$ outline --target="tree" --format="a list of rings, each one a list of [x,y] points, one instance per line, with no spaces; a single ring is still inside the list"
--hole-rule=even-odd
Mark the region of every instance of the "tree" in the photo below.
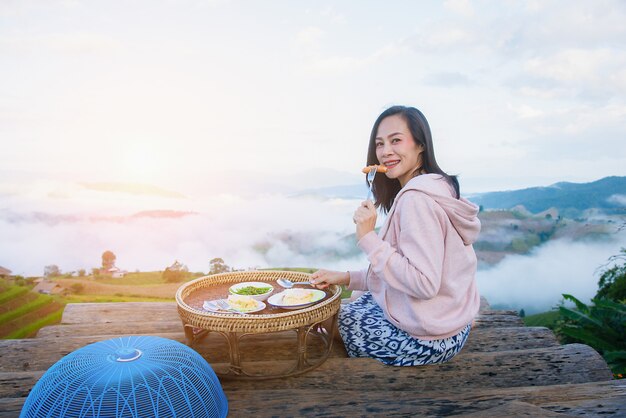
[[[607,362],[615,375],[622,375],[626,373],[626,304],[602,298],[594,298],[589,306],[585,304],[571,295],[563,294],[563,298],[572,302],[576,305],[573,309],[563,306],[559,307],[560,318],[557,322],[555,330],[562,343],[580,342],[589,345],[599,352]]]
[[[107,270],[115,266],[116,257],[114,253],[112,251],[106,250],[102,255],[102,266],[104,270]]]
[[[188,268],[183,264],[177,261],[175,261],[171,266],[166,268],[162,274],[163,279],[167,282],[179,282],[185,280],[188,275]]]
[[[231,271],[231,268],[227,265],[225,263],[223,259],[221,258],[215,258],[211,260],[210,261],[210,269],[208,273],[209,275],[222,273],[226,272]]]
[[[78,276],[80,277],[84,277],[86,274],[86,270],[84,269],[79,269],[78,272]]]
[[[525,311],[523,308],[519,311],[519,315],[522,319],[523,318],[526,316]]]
[[[600,277],[598,284],[599,288],[595,298],[607,298],[619,302],[626,302],[626,248],[621,248],[620,254],[610,257],[608,262],[610,263],[614,261],[624,261],[621,265],[617,264],[610,268],[605,268]]]
[[[61,275],[61,271],[57,265],[49,265],[44,267],[44,277],[57,277]]]

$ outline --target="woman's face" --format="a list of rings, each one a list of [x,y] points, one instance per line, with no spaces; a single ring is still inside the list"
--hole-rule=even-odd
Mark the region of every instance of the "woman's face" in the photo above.
[[[375,139],[376,149],[376,155],[379,163],[387,167],[388,170],[386,174],[388,178],[398,179],[402,187],[412,178],[415,171],[422,166],[422,161],[421,154],[423,151],[423,147],[416,144],[404,119],[399,115],[393,115],[383,119],[379,125]]]

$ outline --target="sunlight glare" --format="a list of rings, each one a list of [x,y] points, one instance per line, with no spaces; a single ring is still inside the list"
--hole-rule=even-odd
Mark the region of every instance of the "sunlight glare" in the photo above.
[[[122,153],[122,169],[124,177],[129,181],[146,182],[155,182],[164,172],[167,160],[164,155],[158,148],[158,144],[150,144],[143,142],[138,143],[133,143],[126,146]]]

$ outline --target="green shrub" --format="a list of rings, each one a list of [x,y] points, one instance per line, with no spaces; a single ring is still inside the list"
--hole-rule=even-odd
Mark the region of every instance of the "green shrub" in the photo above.
[[[563,294],[564,299],[574,302],[575,308],[571,309],[563,306],[559,308],[560,318],[556,326],[555,331],[564,343],[579,342],[589,345],[601,354],[607,362],[615,375],[622,375],[626,373],[626,304],[607,299],[597,298],[592,299],[593,304],[589,306],[583,303],[571,295]]]
[[[14,286],[10,286],[9,289],[0,293],[0,304],[2,304],[12,299],[20,296],[23,295],[29,291],[29,289],[24,287]]]
[[[18,308],[2,314],[0,314],[0,324],[3,324],[28,313],[36,310],[48,304],[53,302],[53,298],[51,296],[39,294],[36,299],[23,305]]]
[[[83,293],[84,289],[84,285],[81,283],[73,283],[70,287],[71,292],[75,294],[79,294]]]
[[[26,338],[31,336],[35,334],[41,328],[45,326],[56,324],[61,322],[64,307],[62,305],[60,309],[50,314],[45,317],[27,325],[24,327],[14,331],[5,337],[2,338],[9,339],[13,339]]]
[[[188,275],[188,272],[179,270],[172,270],[168,268],[162,273],[163,280],[169,283],[180,282],[185,280]]]
[[[620,260],[625,262],[621,265],[616,265],[610,268],[604,270],[600,277],[598,285],[600,287],[595,297],[612,299],[610,300],[626,302],[626,248],[622,248],[620,254],[610,257],[609,262]]]

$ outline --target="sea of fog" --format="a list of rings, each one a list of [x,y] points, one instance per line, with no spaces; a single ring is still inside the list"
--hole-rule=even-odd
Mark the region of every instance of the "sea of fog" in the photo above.
[[[63,272],[99,267],[104,250],[112,250],[117,257],[117,266],[128,271],[149,271],[162,270],[177,260],[187,265],[190,271],[207,272],[211,258],[221,257],[229,266],[240,269],[274,267],[312,267],[345,270],[367,267],[366,257],[355,250],[353,242],[344,238],[354,232],[352,214],[360,199],[332,199],[311,195],[291,196],[275,193],[241,196],[226,194],[189,196],[152,190],[95,186],[91,184],[48,182],[35,182],[25,185],[0,187],[0,265],[22,276],[41,276],[46,265],[56,264]],[[478,272],[479,289],[492,305],[524,310],[529,313],[550,309],[559,302],[562,293],[570,293],[583,300],[589,300],[597,290],[598,268],[626,245],[626,235],[622,231],[610,242],[587,242],[551,241],[525,256],[509,256],[496,266]]]

